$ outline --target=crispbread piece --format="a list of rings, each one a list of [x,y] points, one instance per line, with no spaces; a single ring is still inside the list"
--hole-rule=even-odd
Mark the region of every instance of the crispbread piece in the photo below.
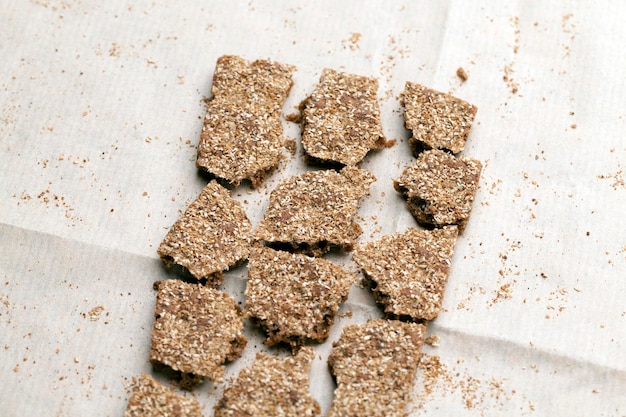
[[[413,131],[409,143],[416,157],[423,149],[436,149],[447,150],[453,153],[461,152],[464,148],[469,132],[477,111],[477,107],[463,100],[446,93],[436,91],[419,84],[407,82],[401,99],[405,109],[404,117],[406,128]]]
[[[244,260],[248,257],[251,243],[251,224],[241,204],[233,199],[229,191],[220,185],[216,181],[212,181],[206,186],[198,197],[186,210],[180,219],[175,222],[160,245],[157,251],[161,258],[168,267],[175,264],[185,267],[196,279],[207,279],[210,285],[217,286],[222,282],[222,272]]]
[[[269,205],[264,217],[253,234],[255,238],[271,244],[285,245],[297,251],[319,256],[334,246],[347,251],[351,250],[357,238],[363,232],[354,219],[358,208],[358,200],[364,195],[369,193],[369,185],[376,180],[370,172],[354,167],[344,167],[340,172],[332,170],[310,171],[290,178],[278,185],[271,193]]]
[[[309,395],[310,383],[308,374],[314,357],[314,350],[310,347],[304,347],[294,356],[282,360],[278,358],[258,353],[255,361],[250,368],[243,369],[239,374],[235,382],[225,389],[223,397],[215,407],[215,417],[271,417],[280,416],[287,417],[314,416],[320,414],[320,407],[316,400]]]
[[[155,319],[152,330],[150,359],[154,366],[166,366],[181,374],[184,388],[191,388],[206,377],[214,381],[220,381],[224,372],[223,364],[239,357],[247,342],[242,334],[243,326],[243,314],[232,297],[220,291],[197,284],[192,284],[177,280],[155,282],[155,287],[158,291],[155,312]]]
[[[284,145],[283,130],[280,114],[289,91],[293,83],[292,76],[296,69],[294,66],[263,60],[247,61],[239,57],[226,55],[218,58],[211,91],[214,97],[207,103],[207,108],[198,148],[196,165],[236,187],[244,179],[250,180],[253,187],[258,186],[268,172],[276,168],[282,158],[281,149]]]
[[[356,417],[369,416],[384,417],[407,416],[405,409],[409,402],[421,353],[425,330],[425,325],[414,323],[406,323],[394,320],[373,319],[362,325],[352,325],[345,327],[338,341],[334,342],[328,361],[332,374],[336,377],[337,387],[328,417]]]
[[[308,162],[354,165],[360,162],[370,150],[383,148],[386,144],[381,125],[379,108],[377,100],[378,81],[374,78],[341,72],[324,68],[318,85],[314,91],[302,104],[302,143]]]
[[[323,342],[327,338],[340,304],[347,298],[351,285],[358,280],[356,276],[327,260],[283,251],[278,251],[265,247],[252,248],[248,266],[248,279],[245,295],[244,315],[253,322],[266,330],[268,337],[265,343],[270,346],[283,342],[291,345],[294,350],[307,341]]]
[[[460,230],[464,229],[470,215],[482,168],[482,164],[476,160],[464,157],[456,157],[446,152],[438,150],[430,150],[420,154],[415,164],[407,168],[398,179],[394,180],[394,186],[397,191],[402,193],[407,197],[409,210],[419,223],[439,227],[446,225],[458,225]]]
[[[431,320],[437,316],[441,308],[444,292],[450,270],[450,266],[458,231],[457,226],[446,226],[440,229],[426,230],[411,228],[403,232],[385,236],[380,239],[356,248],[353,259],[371,282],[374,295],[377,301],[382,304],[388,316],[395,318],[409,318],[415,321]]]
[[[201,407],[196,399],[176,394],[174,390],[163,385],[147,374],[143,374],[138,378],[133,378],[133,392],[128,402],[124,417],[161,417],[165,416],[178,417],[202,417]]]

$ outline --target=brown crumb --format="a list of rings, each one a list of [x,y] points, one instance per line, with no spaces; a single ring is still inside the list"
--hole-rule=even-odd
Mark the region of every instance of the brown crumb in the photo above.
[[[259,353],[251,367],[243,369],[239,374],[235,382],[225,389],[223,396],[215,407],[215,417],[242,417],[246,416],[263,417],[273,417],[278,416],[291,417],[312,416],[320,414],[320,408],[318,402],[309,394],[310,382],[308,374],[315,355],[312,347],[304,347],[294,356],[282,360],[278,358]]]
[[[468,81],[466,80],[470,77],[469,76],[465,69],[461,67],[459,67],[456,72],[456,74],[461,80],[463,82]]]
[[[124,417],[159,417],[163,416],[180,417],[202,417],[201,407],[195,398],[176,394],[174,390],[163,385],[147,374],[143,374],[138,378],[133,378],[133,392],[128,402]]]
[[[196,165],[201,168],[235,186],[245,179],[250,180],[253,187],[258,186],[268,172],[276,168],[282,157],[283,129],[280,113],[293,83],[292,74],[296,71],[294,66],[260,60],[249,62],[239,57],[226,55],[219,58],[217,62],[211,90],[213,97],[207,104],[207,111],[199,142]]]

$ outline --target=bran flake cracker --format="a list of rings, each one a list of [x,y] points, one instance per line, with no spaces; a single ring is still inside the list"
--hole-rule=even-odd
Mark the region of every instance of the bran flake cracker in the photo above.
[[[179,417],[203,417],[201,406],[195,398],[176,394],[174,390],[163,385],[147,374],[143,374],[137,378],[133,378],[133,390],[123,417],[160,417],[164,416]]]
[[[316,400],[309,394],[310,382],[308,374],[315,355],[312,347],[304,347],[296,355],[282,360],[278,358],[259,353],[251,367],[243,369],[239,374],[235,382],[225,389],[223,397],[215,407],[215,417],[273,417],[278,416],[289,417],[312,416],[320,414],[320,407]]]
[[[435,149],[447,150],[455,154],[463,150],[472,124],[477,112],[477,107],[463,100],[448,94],[431,89],[419,84],[407,82],[401,98],[405,111],[404,116],[406,128],[412,131],[412,136],[408,142],[416,157],[422,150]]]
[[[182,216],[173,225],[158,248],[157,252],[168,268],[173,264],[180,265],[191,273],[197,280],[206,279],[209,285],[216,286],[222,282],[223,278],[222,272],[240,263],[248,257],[251,243],[252,226],[241,204],[232,198],[230,192],[215,181],[211,181],[202,191],[195,201],[191,203]]]
[[[405,195],[409,210],[420,224],[438,227],[449,225],[458,225],[460,230],[464,229],[469,218],[479,182],[482,165],[478,160],[464,157],[456,157],[446,152],[438,150],[429,150],[421,153],[413,165],[405,169],[399,178],[394,181],[394,188]]]
[[[450,270],[451,261],[458,232],[457,226],[447,226],[438,229],[426,230],[411,228],[403,232],[385,236],[380,239],[356,248],[353,259],[371,283],[373,293],[377,301],[384,306],[384,310],[388,317],[406,319],[417,321],[432,320],[439,314]]]
[[[265,247],[252,248],[248,266],[248,279],[245,295],[244,315],[265,330],[268,337],[265,343],[270,346],[280,343],[288,343],[294,351],[308,341],[320,343],[326,340],[340,306],[346,299],[351,287],[358,277],[325,259],[308,257],[304,255],[275,250]]]
[[[425,332],[425,326],[417,323],[407,323],[394,320],[374,319],[362,325],[352,325],[345,327],[338,341],[334,342],[328,361],[332,374],[336,377],[337,387],[328,417],[357,417],[368,416],[393,417],[407,416],[406,408],[410,400],[410,394],[413,388]]]
[[[248,61],[236,56],[226,55],[218,58],[211,90],[213,97],[207,104],[207,109],[198,147],[196,166],[236,187],[244,179],[250,180],[253,187],[257,187],[262,181],[267,173],[276,168],[283,157],[282,150],[284,143],[282,122],[280,116],[282,108],[293,83],[292,76],[296,69],[294,66],[264,60]]]
[[[157,281],[154,288],[158,290],[155,311],[155,319],[152,330],[150,360],[157,368],[166,367],[180,374],[183,388],[190,389],[207,378],[213,381],[220,381],[224,372],[224,363],[238,358],[248,342],[242,334],[244,322],[242,313],[232,297],[225,293],[199,284],[192,284],[177,280]]]
[[[311,95],[301,103],[302,123],[302,143],[307,161],[314,163],[348,165],[355,165],[362,161],[370,150],[384,148],[387,144],[382,131],[379,106],[377,100],[378,81],[374,78],[341,72],[324,68],[318,85]]]
[[[271,192],[269,206],[263,219],[254,232],[254,237],[271,245],[282,245],[297,251],[316,256],[320,256],[334,246],[346,251],[350,251],[362,230],[355,220],[359,199],[369,193],[369,185],[376,180],[370,172],[354,167],[345,167],[340,171],[328,170],[310,171],[290,178],[282,182]]]

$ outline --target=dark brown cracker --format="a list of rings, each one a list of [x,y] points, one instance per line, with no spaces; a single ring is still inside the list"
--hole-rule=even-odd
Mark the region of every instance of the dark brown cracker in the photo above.
[[[369,192],[369,185],[376,180],[370,172],[354,167],[346,167],[338,172],[332,170],[310,171],[290,178],[278,185],[271,193],[269,205],[264,218],[258,226],[254,233],[255,238],[274,244],[282,244],[299,251],[317,256],[323,254],[333,245],[347,251],[351,250],[357,238],[363,232],[355,220],[359,199]]]
[[[412,131],[412,136],[408,142],[416,155],[423,149],[437,149],[448,150],[453,153],[457,153],[463,150],[472,124],[477,111],[476,106],[451,95],[433,90],[419,84],[407,82],[401,99],[405,109],[404,117],[406,128]]]
[[[243,325],[242,313],[231,296],[220,291],[197,284],[191,284],[178,280],[158,281],[155,287],[158,291],[155,312],[155,320],[153,324],[150,359],[155,366],[166,366],[181,374],[183,382],[188,381],[190,386],[206,377],[217,382],[223,377],[225,362],[235,360],[244,348],[247,341],[242,335]]]
[[[161,417],[165,416],[176,417],[202,417],[201,407],[195,398],[176,394],[174,390],[165,386],[146,374],[142,374],[139,378],[133,378],[133,392],[128,402],[124,417]]]
[[[258,353],[255,361],[250,368],[246,368],[242,370],[234,383],[225,389],[223,397],[215,407],[215,417],[271,417],[280,416],[287,417],[314,416],[320,413],[319,404],[310,395],[310,381],[308,375],[314,355],[313,349],[309,347],[303,347],[296,356],[281,359]]]
[[[323,342],[327,338],[340,304],[347,298],[351,286],[357,279],[356,275],[348,272],[328,260],[261,247],[252,249],[248,266],[248,279],[245,295],[244,315],[254,322],[264,328],[268,335],[266,344],[271,346],[278,343],[289,343],[294,350],[307,341]]]
[[[160,245],[157,252],[168,267],[174,264],[184,267],[197,279],[208,279],[210,285],[218,286],[222,280],[222,271],[226,270],[247,258],[249,253],[251,242],[251,224],[241,204],[233,199],[229,191],[220,185],[214,180],[206,186],[198,197],[186,210],[180,219],[175,222]]]
[[[250,62],[238,57],[226,55],[218,58],[211,90],[213,97],[207,104],[207,110],[198,148],[196,165],[236,187],[244,179],[250,180],[253,187],[258,186],[268,171],[273,170],[282,158],[283,136],[283,128],[280,113],[292,84],[292,76],[296,69],[294,66],[263,60]]]
[[[407,168],[398,179],[394,180],[394,186],[397,191],[402,193],[407,197],[409,210],[421,224],[438,226],[451,225],[457,224],[462,231],[469,218],[479,181],[482,165],[478,160],[462,157],[456,157],[446,152],[438,150],[431,150],[421,153],[413,166]]]
[[[392,318],[409,318],[416,321],[431,320],[437,316],[441,308],[445,288],[449,274],[451,261],[458,232],[457,226],[447,226],[440,229],[422,230],[411,228],[403,232],[385,236],[378,240],[356,248],[353,259],[372,283],[372,289],[377,301],[383,305],[386,313]]]
[[[324,69],[318,85],[312,94],[302,104],[303,123],[302,128],[302,143],[306,156],[311,162],[336,163],[343,165],[354,165],[360,162],[370,150],[383,148],[386,143],[382,130],[379,107],[377,100],[378,81],[374,78],[340,72],[330,69]]]
[[[384,417],[407,416],[406,408],[410,400],[410,394],[412,390],[423,343],[425,328],[422,324],[408,323],[392,320],[374,319],[362,325],[352,325],[345,327],[338,341],[334,343],[328,361],[332,374],[336,377],[337,387],[328,417],[347,417],[376,416]]]

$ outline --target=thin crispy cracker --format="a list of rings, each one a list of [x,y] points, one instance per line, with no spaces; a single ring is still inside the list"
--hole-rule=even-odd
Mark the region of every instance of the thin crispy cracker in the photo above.
[[[347,297],[352,284],[358,280],[356,276],[327,260],[283,251],[278,251],[265,247],[259,247],[252,250],[248,265],[248,279],[245,295],[244,314],[256,324],[264,328],[268,336],[266,344],[271,346],[278,343],[287,343],[295,350],[307,341],[322,342],[327,338],[340,305]]]
[[[271,193],[269,205],[264,218],[254,232],[254,238],[273,244],[281,244],[302,252],[318,256],[335,246],[347,251],[351,250],[357,238],[363,232],[355,220],[359,199],[369,192],[369,185],[376,180],[370,172],[354,167],[346,167],[338,172],[332,170],[310,171],[290,178],[278,185]]]
[[[479,182],[482,165],[478,160],[464,157],[456,157],[446,152],[438,150],[429,150],[420,154],[415,164],[405,169],[400,177],[394,181],[394,186],[397,191],[402,193],[407,197],[409,210],[420,224],[429,225],[440,227],[446,225],[459,225],[460,231],[464,229],[469,218]]]
[[[461,99],[446,93],[440,92],[415,83],[407,82],[402,95],[402,100],[405,110],[404,116],[406,128],[412,131],[412,136],[408,142],[416,156],[424,149],[436,149],[447,150],[453,153],[461,152],[464,148],[469,132],[477,111],[477,107]]]
[[[302,104],[302,143],[308,162],[354,165],[362,161],[370,150],[383,148],[386,144],[380,119],[380,112],[377,98],[378,82],[375,78],[340,72],[330,69],[324,69],[318,85],[311,95]]]
[[[345,327],[338,341],[334,343],[328,361],[332,374],[336,377],[337,387],[328,417],[361,416],[383,416],[387,417],[406,416],[406,408],[410,400],[410,394],[412,390],[423,343],[425,328],[423,324],[407,323],[394,320],[374,319],[362,325],[352,325]]]
[[[309,373],[314,354],[312,347],[303,347],[296,356],[281,359],[258,353],[255,361],[250,368],[243,369],[239,374],[235,382],[225,389],[223,397],[215,407],[215,417],[271,417],[280,416],[289,417],[314,416],[320,414],[320,408],[318,402],[309,394],[310,386]]]
[[[222,282],[222,272],[246,259],[249,253],[251,242],[251,224],[241,204],[232,198],[230,192],[214,180],[206,186],[198,197],[186,210],[180,219],[175,222],[160,245],[157,251],[161,258],[168,267],[174,264],[184,267],[197,279],[207,279],[210,285],[217,286]]]
[[[238,358],[247,342],[243,334],[243,314],[232,297],[225,293],[199,284],[192,284],[177,280],[158,281],[154,286],[158,291],[155,312],[155,319],[152,330],[150,360],[156,367],[164,366],[180,373],[187,389],[202,381],[205,377],[215,381],[220,381],[224,372],[224,363]]]
[[[195,398],[176,394],[174,390],[163,385],[147,374],[143,374],[137,378],[133,378],[133,390],[123,417],[161,417],[165,416],[178,417],[203,417],[201,406]]]
[[[403,232],[385,236],[380,239],[356,248],[353,259],[372,283],[372,289],[377,301],[382,304],[387,315],[394,318],[408,318],[415,321],[433,320],[439,314],[450,270],[451,261],[458,232],[457,226],[447,226],[440,229],[426,230],[411,228]]]
[[[258,186],[268,172],[276,168],[283,157],[282,150],[284,143],[282,122],[280,116],[282,108],[293,83],[292,76],[296,69],[294,66],[264,60],[248,61],[236,56],[226,55],[218,58],[211,91],[214,97],[207,103],[207,109],[198,147],[196,165],[232,185],[237,186],[244,179],[250,180],[253,187]]]

